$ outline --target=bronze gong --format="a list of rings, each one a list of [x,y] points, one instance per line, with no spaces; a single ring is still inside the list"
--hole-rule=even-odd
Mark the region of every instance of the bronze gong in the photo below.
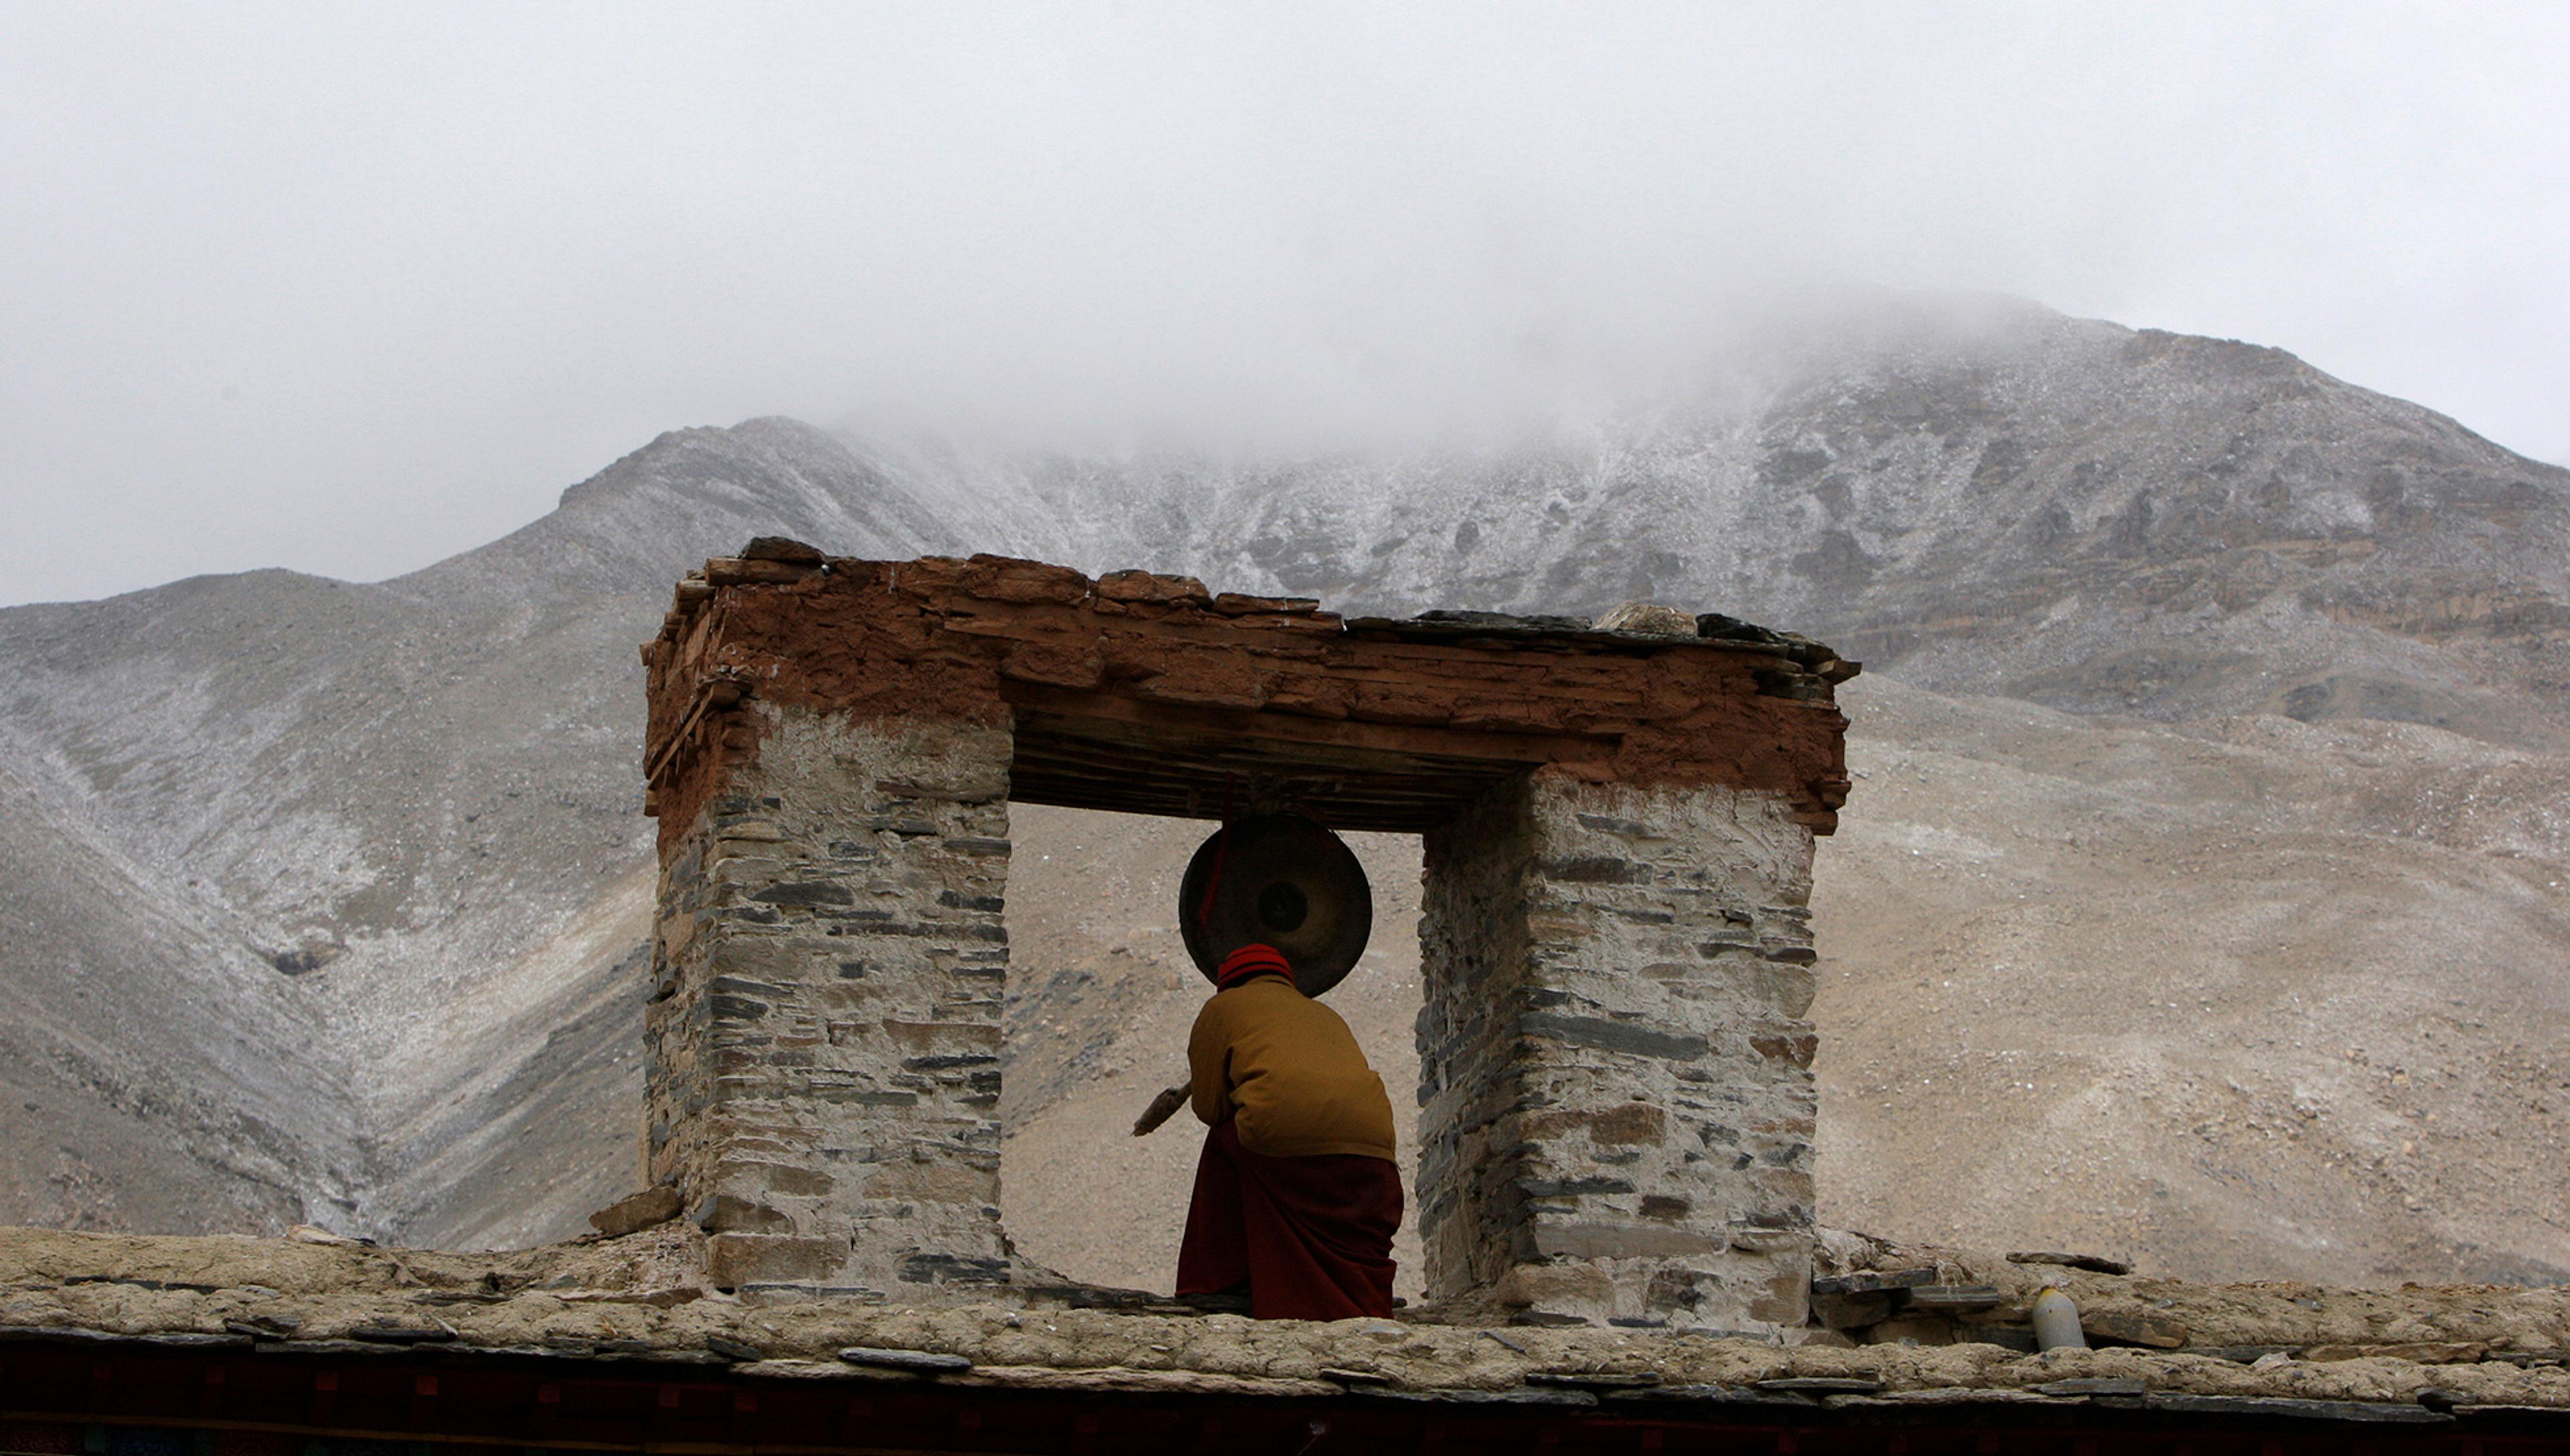
[[[1305,995],[1319,996],[1341,981],[1362,955],[1372,927],[1371,888],[1355,856],[1336,834],[1307,817],[1287,813],[1244,818],[1220,829],[1197,849],[1181,882],[1178,919],[1184,942],[1199,971],[1212,981],[1223,959],[1243,945],[1262,941],[1277,948],[1294,968],[1297,986]]]

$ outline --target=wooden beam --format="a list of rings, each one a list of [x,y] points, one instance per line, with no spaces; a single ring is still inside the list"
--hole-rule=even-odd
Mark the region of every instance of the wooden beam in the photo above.
[[[1071,738],[1120,738],[1135,743],[1165,743],[1193,738],[1213,742],[1258,742],[1317,771],[1339,766],[1380,772],[1402,761],[1504,764],[1525,767],[1554,762],[1592,761],[1613,755],[1621,734],[1587,735],[1516,733],[1307,717],[1284,712],[1144,702],[1109,693],[1082,692],[1012,681],[1003,684],[1003,696],[1019,709],[1019,731]]]

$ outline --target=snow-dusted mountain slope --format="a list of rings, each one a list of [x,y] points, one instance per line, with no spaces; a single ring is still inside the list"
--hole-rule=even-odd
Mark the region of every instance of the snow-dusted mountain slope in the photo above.
[[[492,546],[373,586],[264,571],[0,614],[0,985],[17,1043],[0,1154],[0,1218],[148,1229],[268,1228],[303,1217],[434,1243],[558,1238],[631,1179],[639,1011],[633,957],[649,919],[637,655],[683,567],[765,533],[880,557],[981,549],[1196,572],[1220,588],[1314,593],[1353,610],[1455,606],[1589,611],[1639,595],[1819,634],[1915,688],[2014,698],[2117,720],[2168,748],[2236,721],[2404,722],[2464,755],[2552,764],[2570,732],[2570,477],[2265,348],[2125,330],[2014,305],[1891,308],[1867,328],[1805,338],[1749,386],[1633,417],[1480,447],[1281,460],[1046,455],[841,439],[784,419],[669,433],[566,493],[557,512]],[[2472,852],[2557,864],[2561,827],[2524,775],[2491,774],[2468,812],[2513,827]],[[1962,818],[1994,811],[1959,787],[1910,814],[1922,833],[1988,841]],[[1900,925],[1847,926],[1870,959],[1844,975],[1907,975]],[[2390,814],[2362,833],[2415,840],[2452,808],[2420,791],[2415,824]],[[2240,898],[2241,863],[2202,858],[2205,892]],[[1047,946],[1020,936],[1025,988],[1051,985]],[[2570,1007],[2535,997],[2518,1022],[2570,1031]],[[2425,954],[2462,932],[2426,915],[2407,932]],[[2560,1264],[2570,1252],[2526,1231],[2515,1254]],[[2458,906],[2478,894],[2465,879],[2417,902]],[[2236,817],[2169,831],[2239,836]],[[1853,1207],[1899,1206],[1852,1180]]]
[[[2347,716],[2431,721],[2500,740],[2553,742],[2570,717],[2570,473],[2516,456],[2432,412],[2335,380],[2273,348],[2148,332],[1997,303],[1897,312],[1833,351],[1812,344],[1745,395],[1493,451],[1249,466],[1178,459],[989,461],[936,487],[949,498],[1002,491],[1022,502],[1013,546],[1083,565],[1143,563],[1392,611],[1434,606],[1594,611],[1635,596],[1704,604],[1812,634],[1931,686],[2164,718],[2266,709],[2308,719]]]

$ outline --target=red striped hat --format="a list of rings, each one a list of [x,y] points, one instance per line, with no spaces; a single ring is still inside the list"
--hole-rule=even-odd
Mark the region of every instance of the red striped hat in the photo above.
[[[1273,946],[1260,942],[1252,942],[1234,951],[1221,963],[1216,978],[1217,990],[1226,990],[1263,974],[1276,974],[1292,980],[1292,969],[1285,956]]]

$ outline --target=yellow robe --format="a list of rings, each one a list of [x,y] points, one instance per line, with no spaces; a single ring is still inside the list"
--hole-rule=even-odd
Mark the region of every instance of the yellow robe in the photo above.
[[[1343,1019],[1277,975],[1261,975],[1212,996],[1201,1009],[1190,1036],[1191,1104],[1198,1119],[1211,1126],[1232,1117],[1241,1147],[1262,1156],[1358,1155],[1396,1161],[1394,1125],[1388,1095]]]

